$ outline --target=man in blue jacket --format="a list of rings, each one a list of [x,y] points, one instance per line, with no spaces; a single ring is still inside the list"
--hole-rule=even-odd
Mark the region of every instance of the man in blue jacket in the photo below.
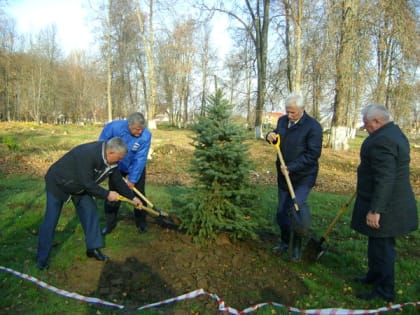
[[[277,135],[280,135],[280,148],[286,165],[282,168],[278,157],[276,163],[277,170],[278,196],[277,221],[281,231],[281,241],[280,245],[275,247],[276,251],[284,252],[288,250],[290,242],[291,248],[291,252],[290,257],[292,261],[298,261],[301,259],[302,237],[301,231],[293,230],[289,217],[289,210],[293,208],[293,204],[285,178],[286,173],[289,175],[296,197],[296,201],[299,205],[300,211],[308,211],[302,216],[310,217],[309,208],[306,203],[309,194],[316,181],[319,167],[318,160],[321,154],[323,134],[321,125],[313,118],[308,115],[304,109],[303,99],[301,95],[293,93],[287,97],[285,104],[286,114],[278,119],[277,127],[266,135],[266,140],[275,144]],[[310,224],[309,219],[305,224]],[[309,230],[309,225],[304,227]]]
[[[364,141],[360,150],[360,164],[357,170],[357,195],[352,216],[351,227],[358,232],[368,237],[368,269],[366,275],[353,279],[358,282],[373,287],[370,292],[358,294],[358,298],[368,300],[375,298],[381,298],[387,301],[395,300],[394,276],[395,252],[395,238],[410,233],[418,228],[418,215],[416,202],[410,181],[410,146],[408,140],[399,127],[391,121],[390,115],[385,106],[374,104],[362,109],[364,126],[369,135]]]
[[[52,165],[45,175],[47,204],[44,219],[40,228],[36,263],[38,270],[48,269],[48,261],[52,247],[55,230],[62,210],[63,204],[71,199],[75,207],[83,229],[86,239],[87,256],[104,262],[109,258],[103,254],[100,249],[104,244],[100,229],[96,203],[93,197],[113,201],[119,200],[119,193],[137,203],[141,202],[127,186],[117,168],[117,164],[127,152],[127,147],[122,139],[115,137],[106,142],[99,141],[80,145],[72,149]],[[107,190],[100,185],[107,177],[115,190]]]
[[[126,144],[128,148],[128,152],[123,159],[119,163],[119,169],[122,175],[127,178],[127,184],[130,189],[136,188],[145,196],[146,164],[151,142],[151,132],[145,127],[146,123],[143,114],[134,111],[126,120],[115,120],[105,125],[98,140],[105,141],[113,137],[120,137]],[[121,202],[115,202],[105,201],[105,213],[106,225],[102,232],[103,235],[110,233],[116,227],[119,207]],[[147,231],[146,213],[142,210],[134,209],[134,214],[136,226],[139,232],[143,233]],[[143,205],[147,205],[143,199],[142,201]],[[114,189],[111,185],[110,189]]]

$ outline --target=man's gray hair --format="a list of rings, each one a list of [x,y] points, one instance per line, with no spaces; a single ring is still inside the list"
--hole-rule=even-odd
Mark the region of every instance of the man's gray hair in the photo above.
[[[285,107],[287,108],[291,106],[295,106],[299,108],[304,108],[304,101],[302,95],[298,93],[291,93],[286,99],[285,103]]]
[[[106,142],[106,150],[112,151],[115,152],[120,153],[120,152],[125,154],[128,152],[128,148],[126,144],[121,138],[117,137],[114,137],[112,138]]]
[[[139,112],[135,112],[131,114],[127,117],[128,125],[146,126],[145,125],[145,119],[143,114]]]
[[[374,119],[377,119],[383,122],[388,122],[392,120],[391,116],[389,112],[383,105],[377,104],[371,104],[362,109],[362,113],[364,120],[365,118],[368,122]]]

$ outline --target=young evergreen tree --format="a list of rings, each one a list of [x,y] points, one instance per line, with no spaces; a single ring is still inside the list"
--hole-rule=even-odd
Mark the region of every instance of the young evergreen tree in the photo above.
[[[222,91],[218,90],[215,95],[209,97],[206,115],[201,117],[193,127],[195,134],[192,138],[195,149],[192,161],[192,174],[195,183],[185,196],[186,204],[182,207],[183,228],[197,240],[201,241],[214,238],[217,233],[223,231],[230,231],[232,239],[251,237],[255,237],[255,224],[252,219],[252,205],[255,199],[249,181],[249,176],[252,164],[248,157],[248,145],[244,144],[245,136],[244,129],[232,123],[232,107],[224,97]]]

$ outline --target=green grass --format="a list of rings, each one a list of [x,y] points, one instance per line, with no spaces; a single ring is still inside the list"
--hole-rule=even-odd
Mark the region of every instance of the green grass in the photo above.
[[[37,232],[43,216],[45,204],[44,183],[42,176],[26,175],[10,175],[0,174],[0,199],[2,203],[0,210],[0,265],[31,275],[52,285],[57,285],[59,271],[67,271],[77,258],[84,260],[84,237],[79,221],[71,204],[64,206],[55,237],[56,248],[53,252],[54,272],[48,273],[37,271],[34,262],[37,244]],[[366,255],[367,239],[349,228],[351,207],[330,234],[327,242],[330,246],[329,250],[316,264],[288,264],[308,287],[308,294],[300,297],[294,306],[304,309],[339,307],[353,309],[376,308],[384,306],[383,301],[364,302],[355,299],[354,292],[363,289],[350,281],[353,276],[364,274],[367,265]],[[25,124],[19,124],[17,131],[15,126],[5,124],[0,129],[0,158],[11,154],[34,155],[46,158],[63,153],[78,144],[95,140],[100,132],[100,126],[60,126]],[[57,295],[26,280],[21,279],[6,272],[0,272],[0,314],[10,314],[12,309],[14,314],[122,314],[125,313],[108,307],[94,306]],[[408,236],[397,239],[396,288],[398,302],[420,301],[420,231],[418,230]],[[347,201],[350,196],[328,193],[312,192],[309,201],[312,209],[313,229],[317,237],[321,236],[338,212],[341,205]],[[259,206],[253,219],[260,222],[262,229],[277,232],[274,213],[276,206],[276,186],[257,185],[255,189]],[[147,192],[150,200],[159,200],[159,207],[177,211],[177,198],[186,188],[181,186],[165,186],[147,185]],[[140,240],[134,229],[117,229],[106,240],[107,246],[117,253],[122,253]],[[277,314],[287,314],[286,310],[273,307],[265,307],[256,313],[260,315]],[[407,314],[418,314],[414,307],[408,306],[400,313]],[[158,308],[138,313],[143,314],[162,314],[162,310]],[[357,137],[354,141],[354,148],[360,147],[363,137]],[[155,236],[151,233],[141,239],[146,242]],[[200,310],[199,301],[194,301],[195,308]],[[168,161],[168,167],[175,167]],[[101,201],[97,201],[101,210]],[[218,307],[215,302],[215,314]]]
[[[375,308],[383,306],[380,300],[375,303],[362,303],[354,298],[354,290],[362,289],[350,282],[352,276],[364,273],[366,266],[366,238],[352,231],[349,226],[350,211],[340,220],[328,239],[329,250],[316,264],[296,264],[290,266],[304,282],[310,293],[301,297],[294,306],[304,309],[337,307],[348,308]],[[36,232],[42,219],[44,208],[43,179],[20,176],[4,176],[0,185],[0,195],[3,205],[0,211],[0,265],[28,274],[54,285],[54,277],[37,270],[34,265],[37,239]],[[95,307],[57,295],[3,271],[0,275],[0,290],[2,294],[0,301],[0,313],[7,314],[8,309],[34,314],[120,314],[119,310],[103,307]],[[399,301],[417,301],[419,297],[420,233],[416,231],[407,237],[400,238],[397,245],[398,257],[396,267],[396,283]],[[82,230],[71,205],[65,205],[57,230],[55,240],[60,246],[60,250],[54,254],[54,270],[63,270],[68,269],[84,247]],[[312,192],[309,202],[313,210],[313,227],[316,234],[320,236],[337,213],[341,205],[346,202],[349,196]],[[271,228],[275,230],[273,210],[276,204],[276,189],[271,186],[259,186],[255,188],[260,198],[261,206],[255,219],[263,219],[273,223]],[[173,208],[176,197],[181,194],[185,188],[180,186],[154,186],[148,185],[148,194],[153,201],[156,195],[164,207]],[[121,252],[131,247],[134,242],[139,242],[137,235],[133,229],[117,229],[107,241],[107,246],[112,247],[115,252]],[[257,314],[281,314],[285,311],[271,306],[259,310]],[[407,307],[403,310],[403,314],[416,314],[415,308]],[[143,314],[160,314],[158,309],[139,312]]]

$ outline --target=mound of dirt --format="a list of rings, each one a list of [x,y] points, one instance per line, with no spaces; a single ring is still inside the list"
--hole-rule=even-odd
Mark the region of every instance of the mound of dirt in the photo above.
[[[215,294],[229,306],[240,310],[259,303],[272,301],[293,306],[298,297],[306,293],[306,289],[302,281],[288,266],[289,262],[271,252],[274,242],[266,240],[272,235],[265,235],[264,240],[242,241],[232,242],[227,235],[219,235],[215,242],[201,245],[192,241],[191,237],[177,231],[165,229],[158,225],[149,223],[148,240],[152,234],[152,240],[143,242],[131,250],[119,255],[112,255],[111,259],[104,264],[90,259],[73,265],[70,269],[66,270],[63,281],[67,288],[125,306],[127,311],[134,311],[137,307],[175,297],[199,289]],[[182,301],[157,308],[165,314],[192,314],[192,309],[199,314],[219,314],[217,301],[206,294],[194,299]]]

